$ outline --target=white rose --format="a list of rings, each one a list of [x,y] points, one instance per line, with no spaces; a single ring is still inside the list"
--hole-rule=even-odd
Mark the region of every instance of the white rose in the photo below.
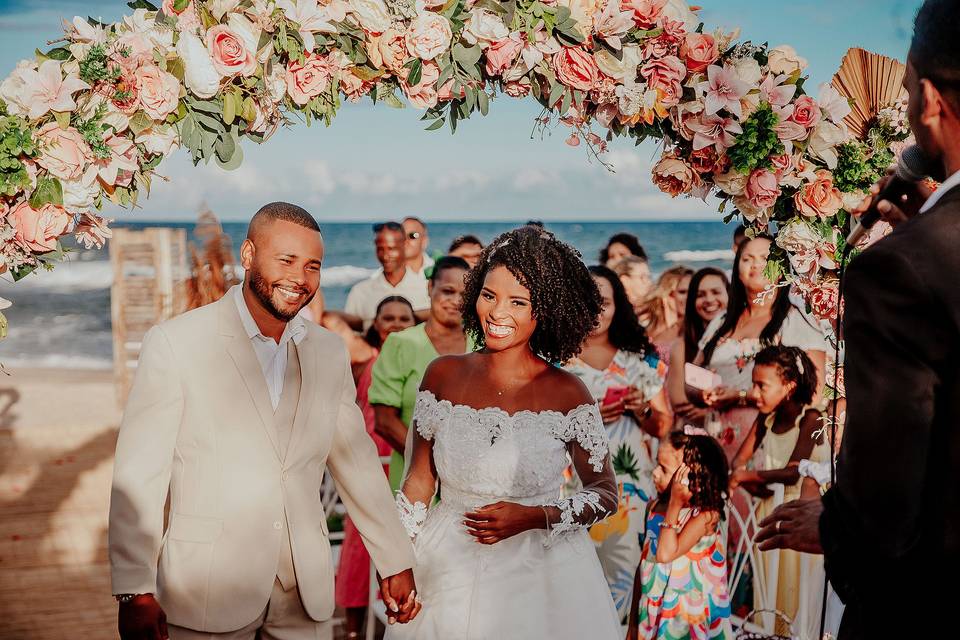
[[[747,84],[753,86],[759,85],[761,80],[762,74],[761,67],[755,58],[751,56],[746,56],[736,61],[733,66],[738,77]]]
[[[169,155],[175,148],[179,147],[179,140],[177,130],[172,126],[166,126],[156,125],[140,133],[135,139],[137,143],[143,144],[148,153],[154,154]]]
[[[79,179],[72,181],[61,181],[63,192],[63,205],[66,210],[72,213],[84,213],[90,210],[100,192],[100,186],[96,179],[98,171],[97,166],[91,166]]]
[[[843,209],[850,211],[856,209],[867,195],[866,191],[856,191],[854,192],[841,192],[841,197],[843,204]]]
[[[684,23],[684,27],[687,32],[692,32],[698,27],[701,21],[696,14],[691,10],[687,0],[669,0],[663,10],[663,15],[673,21],[680,21]]]
[[[808,141],[808,151],[814,156],[823,160],[831,170],[837,167],[838,157],[835,147],[848,139],[848,134],[845,128],[824,120],[820,121],[814,130]]]
[[[577,22],[577,30],[584,36],[590,35],[593,31],[594,22],[593,17],[602,7],[602,3],[597,0],[559,0],[558,5],[565,6],[570,9],[571,17]]]
[[[733,198],[734,204],[748,222],[758,222],[765,225],[768,221],[769,209],[755,207],[751,202],[749,198],[744,195],[738,195]]]
[[[382,0],[349,0],[349,4],[350,10],[354,13],[362,27],[366,30],[372,33],[382,33],[390,26],[391,22],[390,14]]]
[[[606,75],[612,78],[622,78],[626,70],[626,60],[618,60],[608,49],[598,48],[594,53],[594,58],[600,70]]]
[[[806,221],[796,218],[778,228],[776,240],[776,244],[787,251],[795,253],[815,250],[822,240],[819,235]]]
[[[517,60],[516,64],[501,75],[503,82],[513,82],[518,81],[522,78],[526,77],[530,70],[521,58]]]
[[[30,71],[36,71],[37,65],[35,61],[27,60],[21,60],[11,74],[0,83],[0,97],[7,103],[7,112],[11,115],[26,117],[30,109],[30,101],[26,91],[27,83],[23,75]]]
[[[796,72],[802,72],[808,65],[807,60],[797,54],[796,50],[792,46],[786,45],[781,45],[772,49],[768,53],[768,64],[770,71],[776,74],[784,74],[789,76]]]
[[[481,47],[485,47],[491,42],[506,38],[509,34],[509,30],[498,15],[486,9],[479,9],[472,12],[470,18],[466,24],[463,34],[464,40],[472,45],[480,43]]]
[[[420,13],[411,23],[406,35],[406,46],[410,54],[425,61],[432,60],[449,48],[452,37],[452,33],[449,21],[443,16],[430,12]]]
[[[851,107],[849,101],[843,96],[829,83],[824,83],[819,86],[820,91],[819,96],[817,101],[822,111],[828,119],[839,124],[851,111]]]
[[[270,97],[274,104],[281,102],[286,94],[286,89],[285,70],[283,66],[279,64],[273,64],[270,74],[265,76],[265,83],[269,92]]]
[[[213,97],[219,89],[220,77],[214,66],[207,48],[197,35],[189,32],[182,32],[176,48],[177,53],[183,61],[185,69],[184,76],[184,82],[187,88],[196,96],[205,99]]]
[[[239,0],[212,0],[210,3],[209,8],[213,16],[219,21],[227,12],[232,11],[239,5]]]
[[[714,183],[719,189],[728,194],[734,196],[738,196],[743,195],[749,175],[741,173],[732,168],[725,173],[714,177]]]

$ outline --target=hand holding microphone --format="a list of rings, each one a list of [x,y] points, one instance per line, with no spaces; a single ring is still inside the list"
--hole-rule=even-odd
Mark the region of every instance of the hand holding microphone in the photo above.
[[[870,189],[870,193],[852,213],[859,220],[847,238],[847,247],[852,248],[866,235],[876,222],[882,219],[894,226],[917,215],[923,204],[932,192],[922,181],[932,172],[928,169],[928,161],[919,147],[914,144],[903,151],[896,165],[888,171],[888,174]]]

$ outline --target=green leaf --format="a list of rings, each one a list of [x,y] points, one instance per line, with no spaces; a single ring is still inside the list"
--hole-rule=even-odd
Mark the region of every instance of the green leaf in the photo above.
[[[193,115],[197,122],[213,132],[218,133],[225,131],[226,128],[221,120],[201,112],[194,112]]]
[[[251,96],[248,96],[243,100],[241,112],[241,116],[247,123],[253,123],[256,119],[257,112],[256,111],[256,106]]]
[[[235,95],[231,92],[225,94],[223,98],[223,120],[226,125],[232,125],[236,117],[237,107]]]
[[[557,82],[552,87],[550,92],[547,106],[552,109],[564,94],[567,88],[561,83]]]
[[[573,96],[572,92],[568,91],[564,93],[562,102],[559,113],[559,115],[563,116],[567,114],[570,109],[572,102]]]
[[[401,109],[405,107],[404,103],[392,92],[390,92],[383,96],[382,97],[383,100],[389,107]]]
[[[149,11],[157,11],[159,8],[147,0],[135,0],[127,3],[128,7],[135,10],[138,9],[145,9]]]
[[[129,129],[136,135],[138,135],[144,131],[152,127],[154,123],[153,119],[140,109],[129,121]]]
[[[420,82],[422,75],[422,61],[418,58],[412,63],[407,79],[407,83],[412,86],[416,85]]]
[[[184,64],[180,58],[167,59],[167,71],[183,83],[185,72]]]
[[[54,111],[53,113],[56,121],[61,130],[65,130],[69,127],[70,123],[70,112],[58,112]]]
[[[46,52],[45,55],[47,58],[59,61],[66,61],[70,59],[72,54],[71,54],[70,50],[64,47],[57,47]]]
[[[190,0],[174,0],[173,7],[174,11],[178,13],[183,12],[187,8],[190,3]]]
[[[475,66],[480,59],[482,52],[479,46],[466,47],[459,43],[453,46],[453,57],[465,70]]]
[[[444,123],[443,117],[439,119],[434,121],[432,124],[425,128],[426,131],[433,131],[438,129],[442,127]]]
[[[439,76],[437,82],[437,86],[441,87],[453,76],[454,72],[454,66],[451,64],[442,68]]]
[[[12,276],[15,282],[22,279],[34,271],[36,267],[31,265],[24,265],[19,268],[11,271]]]
[[[243,159],[243,153],[241,145],[236,145],[233,153],[229,161],[225,162],[220,159],[219,155],[215,157],[218,166],[225,170],[230,171],[237,169],[242,163]]]
[[[29,200],[29,205],[34,209],[38,209],[46,204],[54,204],[59,206],[63,206],[63,191],[61,183],[58,179],[51,177],[44,177],[39,180]]]
[[[237,146],[232,135],[225,135],[218,139],[215,145],[215,152],[218,160],[224,163],[228,163],[232,158]]]
[[[222,110],[222,106],[220,102],[216,100],[204,100],[192,98],[188,100],[189,107],[194,110],[216,115],[220,115]]]
[[[489,98],[486,92],[481,90],[478,94],[478,102],[481,115],[486,116],[489,110]]]

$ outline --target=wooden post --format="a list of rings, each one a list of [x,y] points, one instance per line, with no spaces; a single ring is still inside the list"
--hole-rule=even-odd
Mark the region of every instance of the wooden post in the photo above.
[[[161,228],[150,228],[142,230],[116,229],[109,244],[113,275],[111,294],[111,310],[113,337],[113,359],[118,402],[123,406],[130,388],[138,359],[143,337],[151,327],[182,312],[185,307],[184,282],[188,275],[186,259],[186,235],[183,229]]]

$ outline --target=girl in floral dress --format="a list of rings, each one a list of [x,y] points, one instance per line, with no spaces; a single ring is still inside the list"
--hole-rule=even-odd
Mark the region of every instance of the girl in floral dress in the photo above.
[[[724,515],[728,469],[726,457],[716,441],[701,430],[688,428],[687,432],[674,432],[661,444],[653,480],[662,494],[651,506],[648,513],[641,560],[638,566],[627,640],[733,639],[727,583],[727,567],[720,525]]]

